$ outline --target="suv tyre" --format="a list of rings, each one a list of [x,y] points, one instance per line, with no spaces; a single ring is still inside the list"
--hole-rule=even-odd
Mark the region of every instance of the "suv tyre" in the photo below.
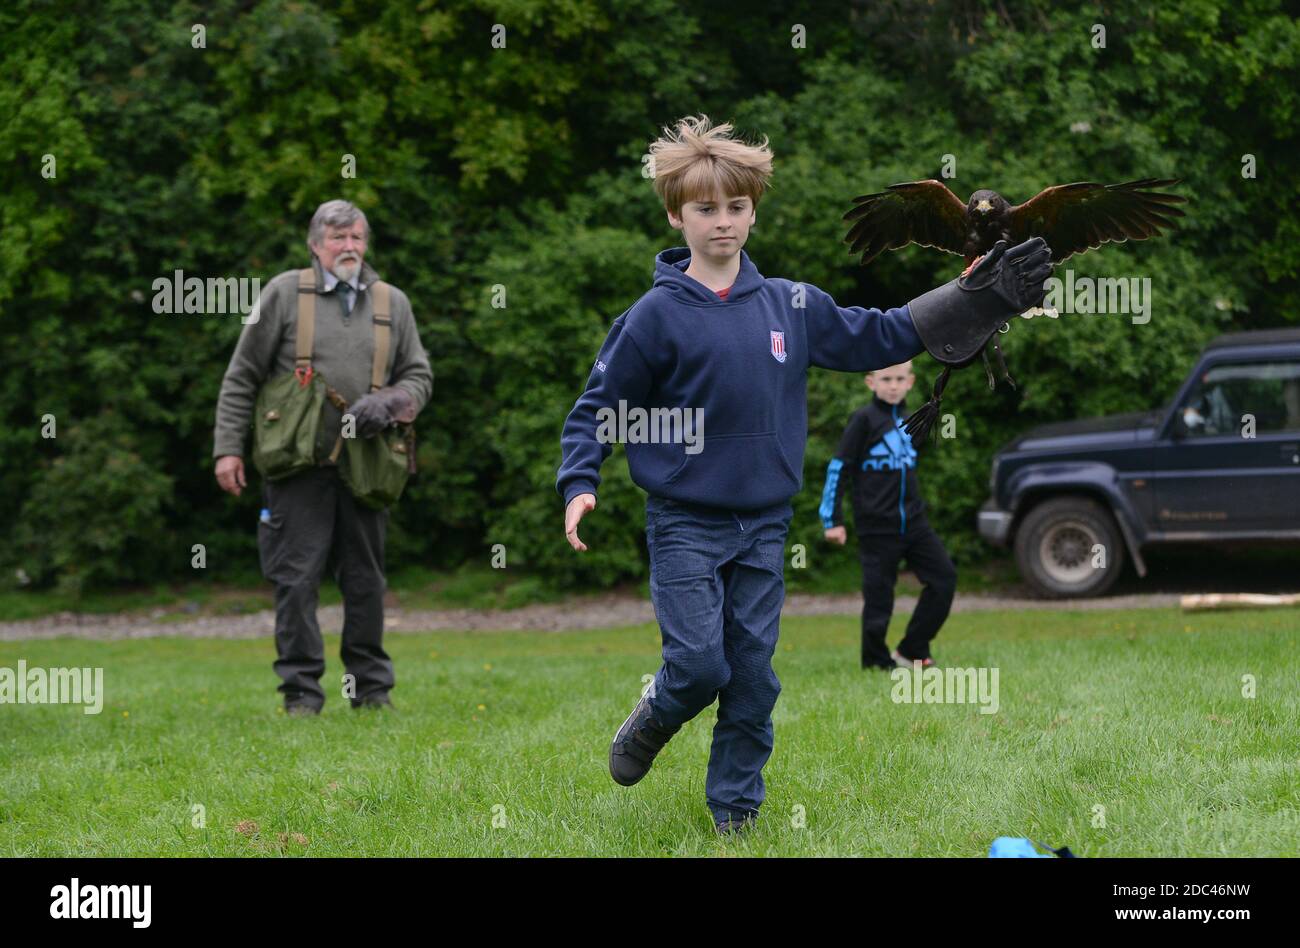
[[[1069,598],[1099,596],[1112,587],[1122,572],[1125,552],[1121,535],[1112,515],[1103,505],[1089,498],[1072,496],[1049,499],[1032,508],[1016,529],[1014,548],[1020,574],[1033,591],[1044,598]],[[1103,553],[1100,565],[1094,565],[1098,552]]]

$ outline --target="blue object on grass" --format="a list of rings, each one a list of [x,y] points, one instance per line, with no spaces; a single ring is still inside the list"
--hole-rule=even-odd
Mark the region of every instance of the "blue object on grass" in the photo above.
[[[992,843],[989,853],[989,858],[1055,858],[1053,853],[1039,853],[1030,840],[1025,838],[1004,837],[997,837]]]

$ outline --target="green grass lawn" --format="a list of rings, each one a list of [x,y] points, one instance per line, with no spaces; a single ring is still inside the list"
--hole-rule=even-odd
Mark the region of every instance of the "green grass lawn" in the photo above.
[[[714,839],[702,791],[714,709],[683,727],[639,786],[620,788],[607,775],[607,744],[659,662],[656,627],[576,632],[392,635],[387,643],[397,665],[396,712],[353,712],[339,693],[338,637],[328,637],[330,698],[321,718],[288,718],[279,711],[271,641],[157,640],[106,642],[64,640],[0,643],[0,666],[103,666],[107,699],[99,716],[70,705],[0,705],[0,856],[256,855],[816,855],[983,856],[996,835],[1025,835],[1088,856],[1296,855],[1300,850],[1300,682],[1296,610],[1191,615],[1146,611],[955,614],[935,646],[943,664],[999,668],[1000,710],[982,715],[976,705],[894,704],[889,676],[856,669],[856,617],[793,618],[785,622],[776,664],[784,689],[775,711],[776,749],[766,771],[768,797],[760,825],[748,839]],[[1254,675],[1258,696],[1243,698],[1243,675]],[[890,642],[900,636],[906,616],[896,617]],[[206,826],[192,826],[201,805]]]

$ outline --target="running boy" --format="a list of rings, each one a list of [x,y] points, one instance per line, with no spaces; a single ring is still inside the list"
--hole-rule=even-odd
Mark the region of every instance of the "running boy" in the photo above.
[[[956,588],[956,571],[942,543],[926,517],[917,472],[918,449],[903,427],[905,414],[898,410],[915,381],[910,361],[866,374],[865,383],[874,394],[870,403],[853,414],[828,467],[820,512],[827,541],[844,545],[847,538],[841,515],[841,498],[850,493],[863,576],[861,667],[886,668],[934,665],[928,647],[948,615]],[[898,565],[903,556],[924,586],[902,641],[892,655],[886,645],[886,634],[893,608]]]
[[[1008,251],[1002,242],[970,276],[982,276],[984,289],[970,289],[955,280],[902,307],[886,310],[839,306],[816,286],[763,277],[742,250],[772,170],[772,151],[731,138],[729,123],[712,128],[706,116],[682,120],[651,146],[655,185],[671,226],[681,231],[686,244],[657,254],[653,287],[613,323],[581,395],[564,423],[557,489],[565,503],[565,536],[576,551],[587,549],[576,532],[581,518],[595,507],[600,466],[611,451],[610,414],[636,408],[655,417],[678,418],[678,444],[643,436],[643,424],[622,425],[631,477],[647,492],[646,521],[652,596],[662,635],[663,665],[613,739],[608,762],[615,782],[631,787],[648,772],[656,755],[681,726],[717,700],[719,705],[706,781],[706,800],[719,833],[742,829],[756,816],[766,794],[761,772],[774,747],[771,713],[781,687],[771,667],[783,598],[784,543],[792,514],[790,499],[801,488],[806,429],[806,376],[810,366],[860,372],[905,361],[925,349],[945,362],[955,355],[971,360],[1000,324],[1042,300],[1051,270],[1047,246],[1039,238]],[[681,418],[702,418],[703,435],[683,440]]]

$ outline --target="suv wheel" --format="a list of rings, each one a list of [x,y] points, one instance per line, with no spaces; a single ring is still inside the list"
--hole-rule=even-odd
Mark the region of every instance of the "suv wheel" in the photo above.
[[[1016,531],[1015,554],[1021,577],[1039,594],[1048,598],[1084,597],[1101,595],[1118,580],[1124,561],[1124,547],[1116,524],[1109,511],[1096,501],[1080,497],[1062,497],[1045,501],[1032,509],[1025,517]],[[1104,556],[1101,565],[1095,565],[1099,545]]]

